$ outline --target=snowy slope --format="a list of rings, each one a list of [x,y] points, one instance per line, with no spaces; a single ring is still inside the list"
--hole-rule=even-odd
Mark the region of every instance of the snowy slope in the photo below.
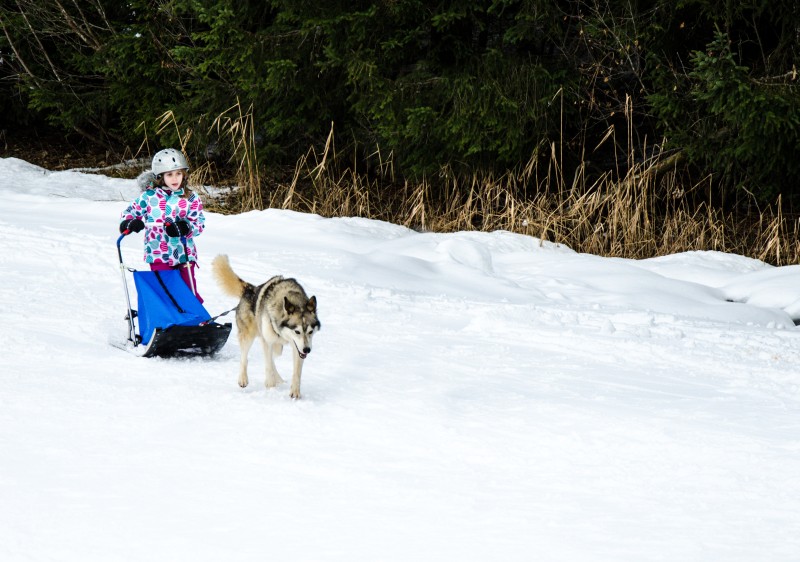
[[[431,234],[366,219],[321,217],[276,210],[225,216],[207,213],[207,231],[197,240],[201,256],[199,282],[209,312],[217,313],[236,305],[215,286],[208,267],[215,254],[227,253],[238,275],[256,284],[277,273],[295,276],[318,300],[323,328],[305,365],[302,401],[290,401],[288,387],[263,388],[263,360],[255,347],[251,354],[251,385],[242,391],[236,384],[239,353],[235,335],[214,359],[139,359],[108,344],[124,335],[124,299],[115,246],[119,213],[136,191],[136,182],[74,172],[51,173],[16,159],[0,159],[0,336],[4,342],[0,386],[0,559],[13,561],[158,560],[285,560],[800,561],[800,333],[791,320],[800,317],[800,271],[797,266],[775,268],[748,258],[714,252],[695,252],[642,261],[599,258],[508,232]],[[122,242],[126,264],[141,265],[141,238],[134,234]],[[286,379],[291,369],[288,354],[278,364]]]

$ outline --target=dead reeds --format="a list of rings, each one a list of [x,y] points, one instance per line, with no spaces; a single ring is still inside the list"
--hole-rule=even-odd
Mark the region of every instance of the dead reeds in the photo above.
[[[572,182],[566,183],[556,160],[541,178],[533,176],[536,165],[528,165],[519,173],[508,173],[499,178],[474,176],[466,184],[444,169],[434,190],[428,180],[399,186],[347,170],[335,176],[325,164],[331,149],[326,143],[326,151],[317,156],[311,151],[298,163],[290,183],[277,182],[269,187],[271,206],[331,216],[357,216],[383,220],[420,230],[442,232],[478,230],[485,231],[505,230],[529,235],[542,240],[566,245],[579,252],[636,259],[696,250],[713,250],[749,256],[777,265],[797,263],[800,258],[799,222],[782,214],[780,199],[774,207],[743,215],[715,208],[709,201],[696,201],[705,188],[704,183],[683,188],[677,168],[664,172],[665,157],[634,163],[620,180],[611,172],[603,174],[589,184],[580,172]]]
[[[617,160],[625,163],[623,172],[617,169],[594,175],[590,181],[584,164],[568,179],[561,164],[561,147],[555,142],[538,147],[524,166],[498,177],[476,174],[466,180],[444,167],[434,181],[396,182],[391,155],[383,155],[378,148],[368,157],[371,173],[359,173],[356,165],[342,166],[343,155],[337,154],[333,126],[321,150],[309,149],[293,169],[262,174],[257,160],[252,112],[235,105],[213,122],[219,137],[227,141],[236,173],[234,195],[226,201],[208,202],[213,210],[230,213],[269,207],[315,213],[324,216],[356,216],[387,221],[419,230],[437,232],[502,230],[520,233],[596,255],[639,259],[694,250],[713,250],[749,256],[780,266],[800,261],[799,221],[783,213],[780,197],[773,207],[745,213],[723,211],[702,195],[709,192],[710,177],[695,185],[683,185],[680,153],[666,154],[656,151],[647,159],[631,150]],[[194,179],[207,181],[202,166]],[[605,138],[614,143],[614,132],[611,128]],[[629,148],[632,144],[630,129],[626,135]]]

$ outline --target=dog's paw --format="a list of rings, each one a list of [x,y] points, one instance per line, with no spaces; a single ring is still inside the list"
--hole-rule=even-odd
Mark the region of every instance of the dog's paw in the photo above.
[[[264,384],[268,388],[273,388],[281,384],[285,383],[285,381],[279,374],[276,373],[272,374],[268,374]]]
[[[299,390],[295,391],[296,390],[292,390],[290,393],[290,398],[297,400],[299,400],[301,397]]]
[[[238,385],[242,388],[248,387],[249,381],[247,376],[242,376],[244,377],[240,377],[238,381]]]

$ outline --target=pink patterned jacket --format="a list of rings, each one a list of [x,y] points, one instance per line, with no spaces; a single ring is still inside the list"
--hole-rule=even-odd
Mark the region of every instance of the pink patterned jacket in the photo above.
[[[121,213],[121,220],[141,219],[145,224],[144,235],[145,263],[167,264],[172,266],[197,261],[197,254],[194,238],[203,232],[205,220],[201,198],[193,193],[186,199],[183,189],[171,192],[162,187],[151,185]],[[165,230],[166,226],[184,219],[192,228],[185,238],[168,236]]]

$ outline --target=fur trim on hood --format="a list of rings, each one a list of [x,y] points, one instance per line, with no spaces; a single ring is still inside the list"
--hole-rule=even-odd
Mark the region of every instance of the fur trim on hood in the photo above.
[[[152,172],[152,170],[148,170],[143,172],[136,178],[137,184],[141,191],[143,192],[149,189],[154,188],[157,184],[156,176]]]

